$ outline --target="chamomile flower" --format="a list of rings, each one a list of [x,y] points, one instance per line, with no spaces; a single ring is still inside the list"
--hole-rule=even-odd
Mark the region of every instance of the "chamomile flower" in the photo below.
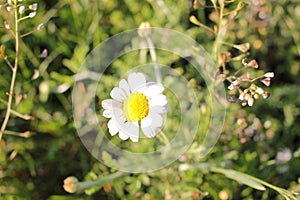
[[[113,88],[110,95],[113,99],[107,99],[102,101],[102,106],[104,109],[103,116],[110,119],[108,122],[109,133],[113,136],[118,133],[119,137],[123,140],[127,140],[129,138],[134,142],[138,142],[139,138],[139,130],[141,129],[146,137],[151,138],[155,137],[158,131],[163,125],[164,122],[163,115],[167,113],[169,109],[169,105],[166,96],[162,94],[164,87],[160,84],[152,82],[147,82],[143,73],[131,73],[128,77],[128,82],[124,79],[120,80],[118,87]]]

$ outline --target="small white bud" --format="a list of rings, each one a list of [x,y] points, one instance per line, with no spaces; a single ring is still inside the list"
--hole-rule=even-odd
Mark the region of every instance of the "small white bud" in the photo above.
[[[148,37],[151,33],[152,31],[151,26],[149,22],[142,22],[139,27],[138,30],[138,32],[139,36],[144,37]]]
[[[9,13],[10,12],[13,10],[13,7],[11,6],[7,6],[6,9]]]
[[[248,105],[251,106],[253,105],[254,101],[253,97],[252,99],[251,97],[248,101]]]
[[[37,26],[37,30],[40,30],[44,28],[44,24],[42,23]]]
[[[10,29],[10,25],[8,21],[4,21],[4,26],[6,29]]]
[[[38,7],[38,3],[34,3],[34,4],[29,5],[29,9],[35,11],[36,11]]]
[[[257,93],[261,95],[265,92],[264,91],[262,88],[258,87],[256,90]]]
[[[230,84],[228,87],[229,90],[233,90],[234,88],[233,84]]]
[[[185,171],[189,169],[191,167],[187,164],[182,164],[180,165],[179,166],[179,171]]]
[[[24,7],[23,5],[19,7],[19,14],[23,14],[25,11],[25,5]]]
[[[240,81],[238,79],[234,81],[233,80],[232,85],[236,86],[240,84]]]
[[[268,72],[264,74],[264,77],[271,78],[275,77],[274,76],[274,72]]]
[[[12,0],[7,0],[7,2],[10,6],[11,5],[13,4]]]
[[[36,12],[31,12],[31,14],[30,12],[28,16],[31,18],[35,17],[36,16]]]
[[[243,101],[245,96],[244,92],[243,94],[242,92],[239,96],[239,100]]]

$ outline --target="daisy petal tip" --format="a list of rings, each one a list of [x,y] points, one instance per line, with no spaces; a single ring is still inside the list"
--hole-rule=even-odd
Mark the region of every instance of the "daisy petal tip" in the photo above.
[[[131,141],[134,142],[138,142],[139,140],[138,136],[137,138],[135,137],[130,137]]]

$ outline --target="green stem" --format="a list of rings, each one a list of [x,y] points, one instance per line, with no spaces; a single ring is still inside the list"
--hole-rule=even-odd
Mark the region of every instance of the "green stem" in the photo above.
[[[10,117],[11,111],[12,102],[13,98],[14,87],[16,79],[17,69],[18,69],[19,55],[19,33],[18,14],[18,8],[17,10],[15,6],[14,12],[15,22],[15,60],[14,65],[12,69],[12,76],[11,80],[10,89],[8,95],[7,107],[6,112],[3,123],[2,124],[0,132],[0,142],[7,125],[8,121]]]
[[[223,29],[222,21],[223,21],[224,6],[224,2],[220,1],[220,9],[219,13],[218,28],[217,34],[213,48],[213,52],[212,52],[215,59],[216,64],[220,63],[219,62],[219,55],[220,47],[223,41],[222,41],[224,36]]]
[[[169,140],[163,131],[161,130],[160,132],[163,139],[166,145],[170,144],[170,141]]]

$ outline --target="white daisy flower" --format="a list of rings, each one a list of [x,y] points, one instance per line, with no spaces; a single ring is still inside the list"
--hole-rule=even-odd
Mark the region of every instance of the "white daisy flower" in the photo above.
[[[152,82],[147,82],[143,73],[131,73],[128,77],[128,82],[124,79],[120,80],[118,87],[113,88],[110,95],[113,99],[107,99],[102,101],[102,106],[104,109],[103,116],[110,119],[108,122],[109,133],[113,136],[119,133],[119,137],[123,140],[127,140],[129,138],[134,142],[138,142],[140,126],[145,136],[149,138],[155,137],[159,129],[163,126],[164,120],[162,116],[168,112],[169,106],[166,96],[162,94],[164,87],[160,84]]]

